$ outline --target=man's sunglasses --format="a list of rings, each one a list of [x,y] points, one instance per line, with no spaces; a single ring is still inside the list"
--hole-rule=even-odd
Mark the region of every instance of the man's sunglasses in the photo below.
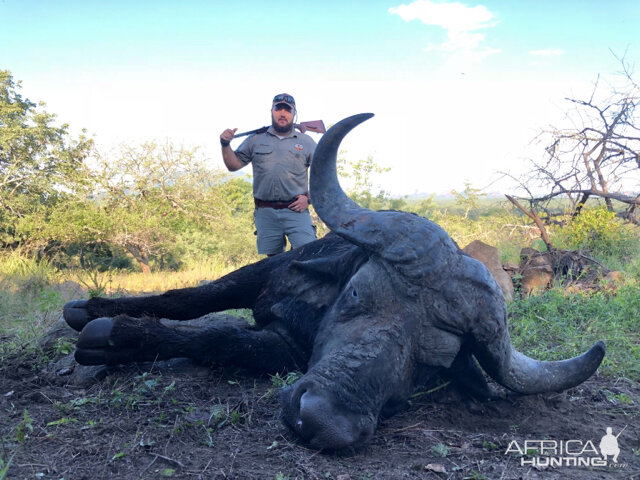
[[[295,101],[293,97],[289,95],[283,94],[278,94],[280,95],[276,95],[273,99],[273,103],[282,102],[286,102],[295,105]]]

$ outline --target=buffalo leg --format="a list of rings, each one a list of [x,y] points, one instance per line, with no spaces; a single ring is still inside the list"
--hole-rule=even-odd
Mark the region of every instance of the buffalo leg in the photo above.
[[[208,313],[221,311],[233,308],[253,308],[257,297],[267,281],[271,266],[269,258],[230,273],[217,280],[198,287],[170,290],[160,295],[133,297],[109,298],[95,297],[88,300],[76,300],[65,304],[63,315],[67,323],[77,331],[81,331],[88,322],[98,317],[113,317],[123,314],[133,317],[148,316],[178,320],[186,320],[200,317]]]
[[[264,373],[274,373],[306,368],[307,359],[304,353],[279,325],[275,324],[260,330],[253,329],[243,320],[231,317],[215,320],[205,327],[179,326],[168,326],[154,318],[133,318],[123,314],[113,318],[103,317],[90,321],[82,331],[78,340],[75,356],[78,363],[86,365],[112,365],[136,362],[163,360],[178,357],[188,357],[201,363],[238,366]]]
[[[491,388],[487,382],[485,377],[472,354],[463,348],[457,355],[447,373],[458,386],[462,394],[476,400],[483,401],[494,399],[498,396]]]

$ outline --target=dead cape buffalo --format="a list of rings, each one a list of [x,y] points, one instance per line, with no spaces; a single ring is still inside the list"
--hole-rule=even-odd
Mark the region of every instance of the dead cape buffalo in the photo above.
[[[74,357],[82,364],[117,364],[183,356],[218,365],[234,365],[269,373],[298,369],[306,372],[295,384],[281,391],[282,421],[305,442],[316,448],[332,449],[362,445],[372,437],[379,417],[392,414],[405,405],[414,389],[436,374],[445,373],[474,398],[486,398],[492,394],[478,363],[491,378],[508,389],[524,394],[564,390],[579,384],[595,373],[605,354],[604,343],[598,342],[585,354],[565,361],[543,362],[529,358],[513,349],[508,331],[506,305],[501,290],[483,264],[466,255],[439,226],[417,215],[394,211],[371,211],[360,207],[347,197],[337,181],[336,160],[339,144],[350,130],[373,115],[362,114],[343,119],[320,140],[311,166],[310,185],[314,208],[333,233],[303,247],[251,264],[203,286],[174,290],[156,296],[112,299],[100,298],[70,302],[63,311],[67,323],[81,332]],[[189,319],[231,308],[252,308],[257,326],[251,327],[243,321],[218,320],[203,329],[167,327],[156,318]]]

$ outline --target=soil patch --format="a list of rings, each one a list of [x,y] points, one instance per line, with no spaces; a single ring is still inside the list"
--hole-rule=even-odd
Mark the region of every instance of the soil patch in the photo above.
[[[416,396],[408,410],[382,421],[372,442],[363,449],[323,454],[300,445],[279,421],[278,389],[272,380],[237,370],[197,367],[180,360],[162,368],[149,364],[100,371],[92,385],[78,386],[70,381],[75,364],[51,372],[51,367],[35,369],[34,357],[9,358],[0,368],[0,458],[11,459],[8,479],[146,479],[169,478],[208,479],[325,479],[344,480],[383,479],[581,479],[640,478],[640,387],[632,382],[595,376],[579,387],[560,393],[520,397],[477,405],[467,406],[452,389],[446,388]],[[525,440],[548,440],[548,447],[575,439],[572,450],[587,448],[581,458],[595,457],[587,442],[597,448],[608,426],[618,437],[620,452],[617,464],[545,468],[534,462],[530,444],[525,448]],[[530,449],[523,458],[516,449]]]

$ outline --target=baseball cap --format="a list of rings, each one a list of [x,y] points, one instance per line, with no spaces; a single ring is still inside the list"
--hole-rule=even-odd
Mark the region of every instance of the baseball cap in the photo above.
[[[295,99],[291,95],[284,93],[274,96],[272,104],[272,108],[278,105],[282,104],[286,105],[293,110],[296,110]]]

